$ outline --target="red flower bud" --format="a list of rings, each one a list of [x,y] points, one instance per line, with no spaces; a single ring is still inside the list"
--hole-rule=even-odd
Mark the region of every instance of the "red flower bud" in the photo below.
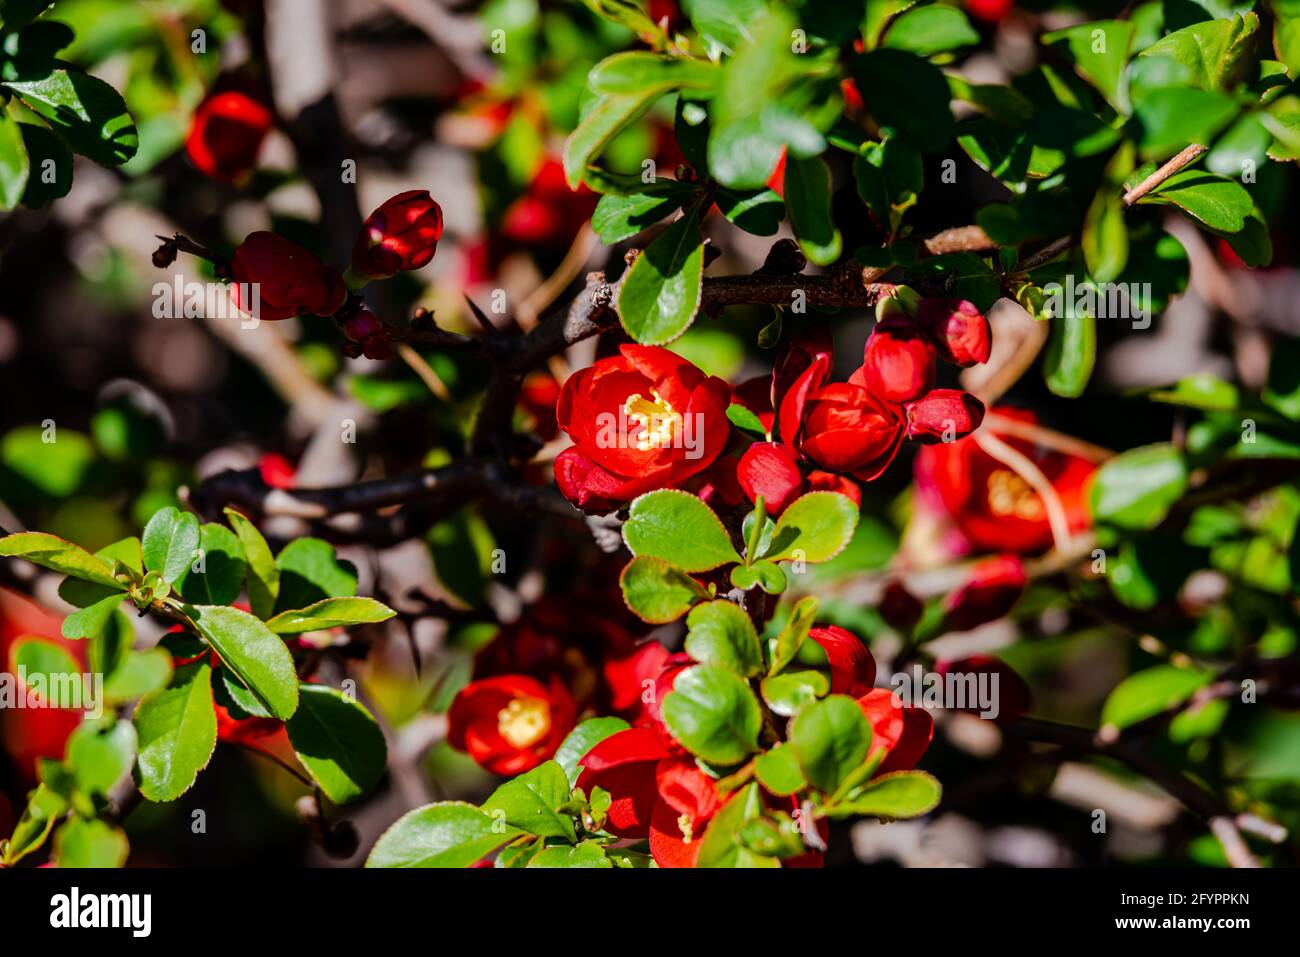
[[[881,615],[890,626],[905,636],[909,635],[920,619],[923,611],[923,604],[900,582],[895,580],[890,582],[885,589],[878,609]]]
[[[828,659],[831,679],[830,694],[846,694],[856,698],[866,694],[871,690],[875,679],[876,664],[866,646],[856,635],[838,626],[821,626],[810,629],[808,637],[823,649]]]
[[[361,342],[382,331],[382,326],[373,313],[366,309],[361,309],[344,323],[343,332],[348,339],[357,342]]]
[[[270,232],[259,231],[250,234],[236,250],[231,261],[234,301],[242,310],[260,320],[275,321],[303,314],[329,315],[340,309],[347,297],[347,291],[337,270],[323,264],[314,254],[290,241]]]
[[[549,687],[526,675],[505,675],[471,682],[457,695],[449,711],[448,740],[453,747],[467,753],[484,768],[496,774],[515,775],[532,769],[550,758],[575,724],[576,706],[570,694],[561,682],[552,678]]]
[[[981,560],[972,567],[970,579],[947,598],[942,628],[947,631],[967,631],[1005,616],[1019,599],[1025,588],[1026,576],[1020,559],[1014,555],[1002,555]]]
[[[198,170],[208,176],[232,182],[242,179],[254,169],[261,145],[272,124],[272,114],[267,107],[241,92],[231,91],[211,95],[196,108],[186,142],[186,154]]]
[[[374,360],[386,360],[392,356],[391,345],[386,334],[380,333],[368,336],[362,344],[365,357]]]
[[[807,399],[800,450],[822,468],[835,472],[850,472],[863,481],[869,481],[879,476],[896,455],[905,432],[904,421],[897,406],[879,401],[863,386],[852,383],[832,383],[811,394]]]
[[[886,751],[886,757],[877,770],[878,774],[912,769],[924,754],[933,736],[934,720],[924,708],[905,705],[897,694],[887,689],[875,689],[856,699],[873,730],[872,749],[883,747]]]
[[[766,513],[774,516],[780,514],[802,491],[804,484],[794,453],[784,445],[760,442],[752,444],[741,458],[736,472],[739,483],[752,503],[760,496],[764,496]]]
[[[916,319],[921,329],[941,357],[962,367],[967,367],[986,362],[989,358],[991,346],[991,334],[988,321],[973,303],[965,300],[922,299],[916,308]]]
[[[891,318],[876,325],[865,346],[863,365],[863,383],[873,395],[891,402],[903,402],[916,398],[932,386],[934,374],[934,353],[912,321],[899,318]]]
[[[984,416],[984,404],[978,399],[965,391],[950,389],[937,389],[929,392],[919,400],[905,404],[908,436],[928,444],[939,442],[952,442],[967,435],[980,426]]]
[[[396,195],[377,208],[366,220],[354,244],[351,269],[357,274],[372,279],[388,278],[401,271],[421,268],[431,262],[443,230],[442,208],[431,197],[427,190],[411,190]]]

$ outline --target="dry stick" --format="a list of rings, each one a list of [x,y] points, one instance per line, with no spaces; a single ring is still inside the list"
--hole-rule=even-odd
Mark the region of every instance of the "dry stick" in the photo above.
[[[435,371],[416,350],[406,343],[399,343],[397,347],[398,354],[421,379],[434,395],[443,402],[450,402],[452,398],[448,388]]]
[[[1185,148],[1122,196],[1125,206],[1131,206],[1148,193],[1159,186],[1176,173],[1207,151],[1207,147],[1197,144],[1192,144]]]
[[[590,259],[598,241],[598,237],[587,220],[578,232],[557,269],[525,299],[516,312],[516,320],[525,333],[536,327],[539,317],[571,283]],[[548,359],[548,366],[554,378],[561,384],[566,381],[570,373],[569,367],[562,356],[557,354]]]

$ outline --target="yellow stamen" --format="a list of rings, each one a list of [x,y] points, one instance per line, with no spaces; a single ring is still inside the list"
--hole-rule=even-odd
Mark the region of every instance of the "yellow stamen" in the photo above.
[[[683,813],[678,818],[676,822],[683,837],[684,842],[689,844],[693,839],[693,822],[689,815]]]
[[[655,389],[650,390],[651,399],[644,398],[638,392],[629,396],[624,405],[624,412],[632,425],[640,431],[635,441],[635,447],[640,451],[668,447],[673,443],[681,424],[681,415]]]
[[[1045,516],[1045,510],[1040,497],[1024,479],[1012,471],[1000,469],[991,473],[989,477],[987,498],[990,511],[997,516],[1013,516],[1028,521],[1041,521]]]
[[[516,748],[526,748],[538,742],[549,732],[551,724],[550,708],[547,702],[541,699],[529,697],[513,698],[509,704],[498,712],[498,730],[502,737]]]

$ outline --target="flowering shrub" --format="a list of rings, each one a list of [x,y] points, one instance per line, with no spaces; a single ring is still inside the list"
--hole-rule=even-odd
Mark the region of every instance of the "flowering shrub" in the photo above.
[[[1183,863],[1270,864],[1294,853],[1300,485],[1300,364],[1294,308],[1269,311],[1295,282],[1294,162],[1300,154],[1300,23],[1293,2],[1021,6],[989,0],[497,3],[424,29],[445,77],[409,76],[386,49],[333,89],[333,30],[303,31],[328,49],[276,64],[288,27],[257,3],[142,5],[106,40],[95,3],[0,3],[0,205],[6,215],[0,362],[17,356],[0,454],[0,692],[0,865],[124,866],[135,845],[163,856],[185,810],[216,799],[221,750],[256,756],[295,790],[263,788],[325,855],[372,867],[808,868],[910,852],[872,842],[880,821],[929,848],[934,817],[968,812],[993,828],[1023,812],[1060,852],[1048,863],[1108,861],[1106,812],[1129,828],[1143,777],[1172,799],[1148,857]],[[42,308],[18,269],[108,312],[91,348],[85,323],[28,341],[6,317]],[[64,258],[26,240],[76,232]],[[63,338],[88,371],[45,361]],[[162,809],[153,834],[131,812],[144,801]],[[150,322],[126,357],[114,340]],[[389,4],[388,17],[417,17],[420,5]],[[972,862],[1004,861],[990,839]]]

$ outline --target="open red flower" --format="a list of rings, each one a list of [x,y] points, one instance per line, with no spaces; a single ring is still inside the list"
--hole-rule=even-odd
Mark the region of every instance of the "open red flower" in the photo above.
[[[1052,534],[1045,505],[1039,494],[1014,471],[988,454],[974,440],[966,439],[951,443],[936,444],[921,449],[916,461],[916,480],[921,491],[948,513],[957,529],[974,549],[1029,554],[1043,551],[1052,545]],[[1037,421],[1031,412],[997,407],[995,418],[982,426],[1034,462],[1052,484],[1062,504],[1070,530],[1075,533],[1089,527],[1088,485],[1096,466],[1085,458],[1045,448],[1010,433],[998,420],[1030,424]]]
[[[856,699],[873,730],[872,749],[885,748],[886,756],[877,770],[879,774],[913,769],[926,751],[933,736],[934,720],[924,708],[904,704],[897,694],[887,689],[875,689]]]
[[[699,839],[707,823],[721,804],[714,782],[689,757],[671,754],[655,731],[644,726],[622,730],[596,744],[579,760],[582,770],[575,785],[590,794],[593,787],[601,787],[612,796],[605,826],[610,833],[627,838],[650,838],[652,854],[661,866],[693,867]]]
[[[558,487],[569,501],[586,511],[606,511],[648,490],[678,486],[710,465],[728,443],[730,424],[726,416],[731,390],[723,380],[707,376],[688,361],[661,347],[622,345],[619,356],[603,359],[567,379],[557,405],[557,423],[576,444],[559,455],[554,468]]]
[[[388,278],[399,272],[421,268],[432,260],[443,231],[443,216],[441,208],[427,190],[411,190],[395,195],[372,212],[363,225],[353,246],[352,269],[356,274],[372,279]]]
[[[330,315],[338,310],[346,299],[347,291],[337,270],[323,264],[313,253],[274,233],[259,230],[249,235],[236,250],[231,260],[234,301],[242,310],[260,320],[277,321],[304,314]]]
[[[271,111],[266,106],[241,92],[229,91],[214,94],[205,99],[195,111],[185,146],[187,156],[198,170],[208,176],[232,182],[240,181],[255,168],[259,150],[273,122]]]
[[[572,697],[562,683],[553,678],[548,687],[535,679],[524,675],[504,675],[472,682],[456,696],[449,713],[448,739],[452,746],[467,753],[484,768],[496,774],[515,775],[530,770],[550,758],[575,724],[576,707]]]
[[[807,636],[819,645],[827,655],[830,671],[830,694],[846,694],[856,698],[866,694],[872,689],[875,678],[876,664],[865,644],[854,634],[838,626],[829,625],[811,628]]]

